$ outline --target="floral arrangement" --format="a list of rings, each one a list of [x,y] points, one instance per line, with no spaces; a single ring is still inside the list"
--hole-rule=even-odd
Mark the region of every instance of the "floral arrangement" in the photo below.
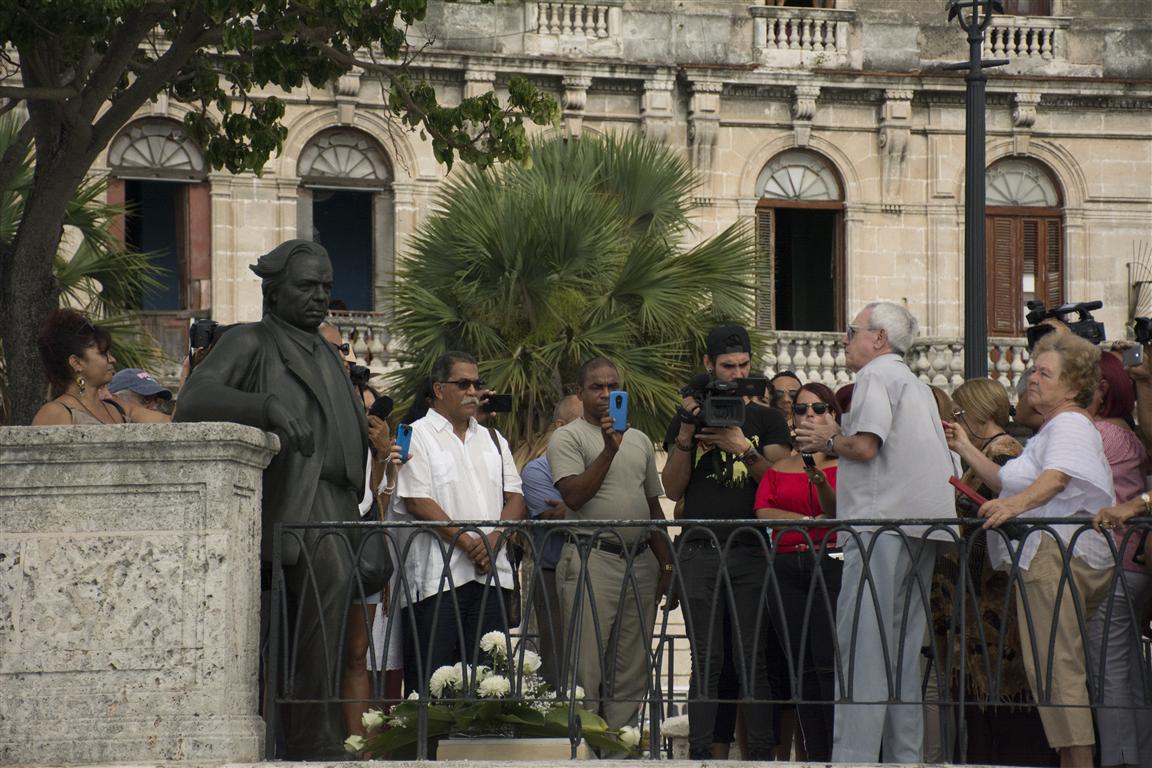
[[[437,668],[432,674],[427,691],[422,694],[413,692],[387,714],[376,708],[362,716],[367,736],[350,736],[345,743],[346,750],[359,756],[386,754],[417,743],[420,711],[427,709],[427,736],[431,742],[450,735],[477,736],[495,735],[517,737],[570,737],[570,718],[574,715],[579,724],[581,736],[591,747],[637,755],[641,747],[641,732],[632,726],[611,730],[599,715],[581,706],[584,690],[577,685],[571,698],[558,696],[538,674],[541,664],[540,655],[521,644],[514,644],[504,632],[492,631],[481,637],[480,649],[492,662],[491,666],[458,664]]]

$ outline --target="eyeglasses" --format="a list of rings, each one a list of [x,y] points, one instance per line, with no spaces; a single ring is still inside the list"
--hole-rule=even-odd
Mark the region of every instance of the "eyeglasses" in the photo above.
[[[958,419],[966,415],[966,410],[962,408],[955,408],[952,413],[953,417]]]
[[[854,324],[848,324],[846,331],[847,340],[851,341],[858,332],[867,330],[871,330],[867,326]]]
[[[818,402],[816,403],[799,403],[793,404],[792,409],[794,415],[801,416],[805,415],[810,407],[814,414],[821,415],[828,413],[831,407],[828,403]]]
[[[479,391],[487,388],[487,382],[481,379],[459,379],[457,380],[448,380],[439,382],[443,384],[453,384],[458,387],[461,391],[466,391],[472,387]]]
[[[791,390],[772,389],[772,396],[778,399],[786,397],[794,400],[799,394],[799,389]]]
[[[341,344],[332,343],[333,347],[340,352],[346,355],[350,353],[350,345],[347,341]]]

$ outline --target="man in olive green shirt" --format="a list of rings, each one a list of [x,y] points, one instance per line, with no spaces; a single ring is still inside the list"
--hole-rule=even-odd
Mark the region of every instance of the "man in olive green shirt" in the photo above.
[[[575,668],[569,671],[568,680],[584,687],[590,708],[597,706],[611,729],[635,723],[639,707],[648,694],[651,669],[650,649],[657,605],[672,577],[671,555],[664,530],[638,525],[634,527],[571,529],[556,569],[557,587],[561,602],[565,636],[577,644]],[[609,392],[620,389],[618,370],[610,360],[598,357],[581,366],[578,392],[584,416],[557,430],[549,441],[548,458],[557,488],[573,520],[634,520],[640,522],[665,519],[658,500],[662,490],[651,439],[635,429],[615,432],[608,411]]]

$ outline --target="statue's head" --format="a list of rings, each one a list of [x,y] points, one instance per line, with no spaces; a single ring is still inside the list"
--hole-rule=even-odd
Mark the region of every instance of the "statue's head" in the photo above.
[[[333,278],[331,262],[325,248],[313,242],[298,239],[286,241],[261,257],[250,269],[262,279],[265,315],[271,314],[288,323],[304,330],[315,331],[328,314]]]

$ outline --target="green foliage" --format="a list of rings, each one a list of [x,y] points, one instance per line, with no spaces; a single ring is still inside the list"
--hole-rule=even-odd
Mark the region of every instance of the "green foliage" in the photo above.
[[[703,334],[715,323],[750,318],[755,298],[750,277],[756,247],[746,227],[737,225],[688,248],[690,196],[697,183],[685,161],[671,149],[640,137],[590,137],[575,141],[551,140],[533,142],[528,163],[486,170],[473,167],[449,180],[438,199],[437,208],[414,237],[412,251],[400,266],[395,328],[408,350],[396,383],[400,397],[411,399],[420,389],[435,357],[449,349],[469,350],[479,358],[481,373],[497,391],[513,394],[517,409],[497,422],[522,457],[532,451],[534,441],[546,430],[556,400],[573,390],[580,363],[598,354],[614,359],[632,399],[631,423],[657,440],[663,436],[680,387],[699,364]]]

